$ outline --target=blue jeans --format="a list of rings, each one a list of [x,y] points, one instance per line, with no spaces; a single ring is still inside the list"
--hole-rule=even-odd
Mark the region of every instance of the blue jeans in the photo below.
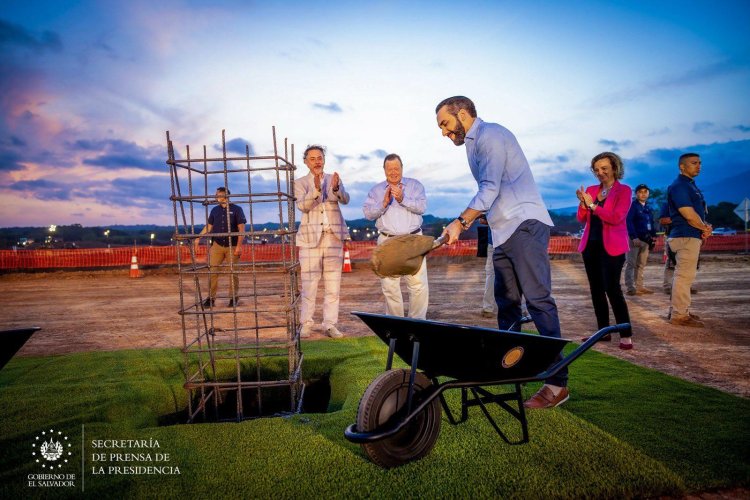
[[[561,339],[561,331],[556,304],[551,293],[551,273],[548,252],[550,230],[548,226],[539,221],[530,219],[523,222],[507,241],[494,249],[493,260],[495,275],[494,295],[498,308],[498,328],[507,331],[515,322],[514,331],[520,331],[519,320],[522,314],[521,297],[525,297],[527,309],[541,335]],[[557,386],[567,386],[568,372],[567,366],[545,382]],[[556,358],[555,363],[562,359],[562,351]]]

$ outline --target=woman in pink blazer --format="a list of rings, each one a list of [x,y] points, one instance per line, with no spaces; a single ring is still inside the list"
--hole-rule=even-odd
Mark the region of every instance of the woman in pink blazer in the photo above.
[[[583,259],[589,283],[593,306],[599,329],[610,325],[608,300],[613,311],[616,323],[629,323],[630,319],[627,305],[620,285],[622,268],[625,262],[625,255],[629,249],[629,242],[626,221],[632,198],[632,191],[630,187],[619,182],[625,173],[621,158],[613,152],[604,152],[591,159],[591,170],[600,182],[585,189],[582,187],[575,192],[580,202],[577,214],[578,220],[586,226],[579,246]],[[621,332],[620,349],[632,349],[632,331]],[[607,341],[611,340],[609,335],[601,339]]]

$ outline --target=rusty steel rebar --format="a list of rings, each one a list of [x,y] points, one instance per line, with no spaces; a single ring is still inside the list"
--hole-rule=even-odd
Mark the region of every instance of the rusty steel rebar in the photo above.
[[[183,332],[184,386],[188,394],[188,423],[197,419],[220,420],[219,408],[229,392],[236,393],[236,406],[232,420],[240,421],[263,414],[263,392],[269,388],[288,387],[290,398],[287,414],[300,411],[304,385],[301,377],[302,353],[300,348],[298,306],[299,296],[299,265],[295,243],[296,233],[294,198],[294,147],[285,140],[283,156],[279,154],[274,126],[272,130],[273,155],[252,156],[246,143],[244,156],[228,156],[225,133],[222,129],[221,156],[209,156],[205,145],[202,157],[192,157],[189,145],[185,147],[185,158],[178,158],[169,131],[166,136],[175,232],[173,238],[176,249],[180,303],[179,315]],[[209,212],[216,204],[209,179],[228,189],[226,215],[229,220],[229,203],[243,208],[247,221],[243,232],[201,232],[195,229],[207,223]],[[227,236],[230,256],[234,250],[233,238],[243,238],[243,257],[236,262],[231,258],[220,266],[211,266],[207,247],[206,262],[200,262],[194,241]],[[256,246],[263,243],[261,238],[279,239],[282,251],[276,261],[256,259]],[[228,280],[229,294],[218,293],[213,304],[207,307],[208,283],[212,277]],[[255,396],[257,413],[245,409],[243,394],[250,392]],[[288,360],[282,374],[272,361],[285,356]],[[260,217],[268,217],[274,206],[273,226],[269,231],[269,223],[257,223]],[[270,178],[265,187],[257,185],[259,174]],[[181,245],[188,245],[189,257],[182,256]],[[234,276],[239,278],[239,289],[235,289]],[[231,298],[231,305],[222,305]]]

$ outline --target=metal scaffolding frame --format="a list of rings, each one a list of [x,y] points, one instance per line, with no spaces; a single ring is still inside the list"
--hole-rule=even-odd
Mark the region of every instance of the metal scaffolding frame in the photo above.
[[[174,240],[177,252],[181,320],[183,336],[185,387],[188,393],[188,422],[199,420],[241,420],[269,414],[264,410],[263,395],[273,390],[284,393],[288,387],[289,405],[282,413],[300,412],[304,390],[301,374],[303,355],[300,347],[298,310],[299,290],[299,264],[295,242],[296,232],[294,198],[294,147],[284,140],[283,157],[278,152],[275,127],[272,127],[273,156],[251,156],[250,146],[245,144],[245,155],[228,156],[225,133],[222,129],[221,157],[209,157],[206,145],[200,158],[191,157],[190,145],[185,146],[185,158],[178,158],[168,130],[166,134],[175,228]],[[207,233],[200,235],[196,228],[207,223],[209,212],[217,203],[214,195],[217,187],[229,188],[228,202],[242,208],[246,216],[245,232]],[[241,259],[236,263],[229,259],[220,266],[209,266],[209,243],[194,249],[196,238],[239,236],[244,241]],[[212,275],[219,278],[219,291],[214,304],[207,304],[209,281]],[[278,208],[273,224],[255,222],[260,212],[266,214]],[[237,410],[228,414],[219,408],[235,399]],[[263,252],[268,240],[281,252]],[[235,291],[232,276],[239,276],[239,289]],[[229,253],[235,251],[229,237]]]

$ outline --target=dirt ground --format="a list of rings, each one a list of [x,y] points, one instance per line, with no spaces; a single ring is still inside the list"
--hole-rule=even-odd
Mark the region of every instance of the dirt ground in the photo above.
[[[134,348],[181,347],[183,342],[179,308],[178,277],[173,269],[144,270],[144,279],[130,279],[125,271],[67,272],[0,275],[0,329],[34,326],[42,327],[19,352],[19,356],[59,354],[86,351]],[[744,397],[750,396],[750,258],[741,256],[708,256],[703,257],[697,281],[698,293],[694,295],[692,311],[700,315],[707,325],[706,329],[680,328],[667,323],[668,296],[661,292],[662,268],[654,258],[646,269],[646,286],[656,291],[653,295],[627,297],[634,330],[635,350],[620,351],[617,341],[597,344],[596,349],[644,366]],[[433,258],[429,260],[430,305],[428,319],[454,323],[495,327],[495,320],[481,317],[481,298],[484,278],[483,259],[469,259],[459,262]],[[552,260],[553,292],[558,304],[564,337],[578,341],[596,328],[583,264],[574,259]],[[339,329],[348,337],[372,334],[350,311],[383,312],[383,303],[378,281],[366,263],[356,263],[352,274],[343,274]],[[320,331],[312,339],[326,339]],[[319,305],[315,320],[321,321]]]

